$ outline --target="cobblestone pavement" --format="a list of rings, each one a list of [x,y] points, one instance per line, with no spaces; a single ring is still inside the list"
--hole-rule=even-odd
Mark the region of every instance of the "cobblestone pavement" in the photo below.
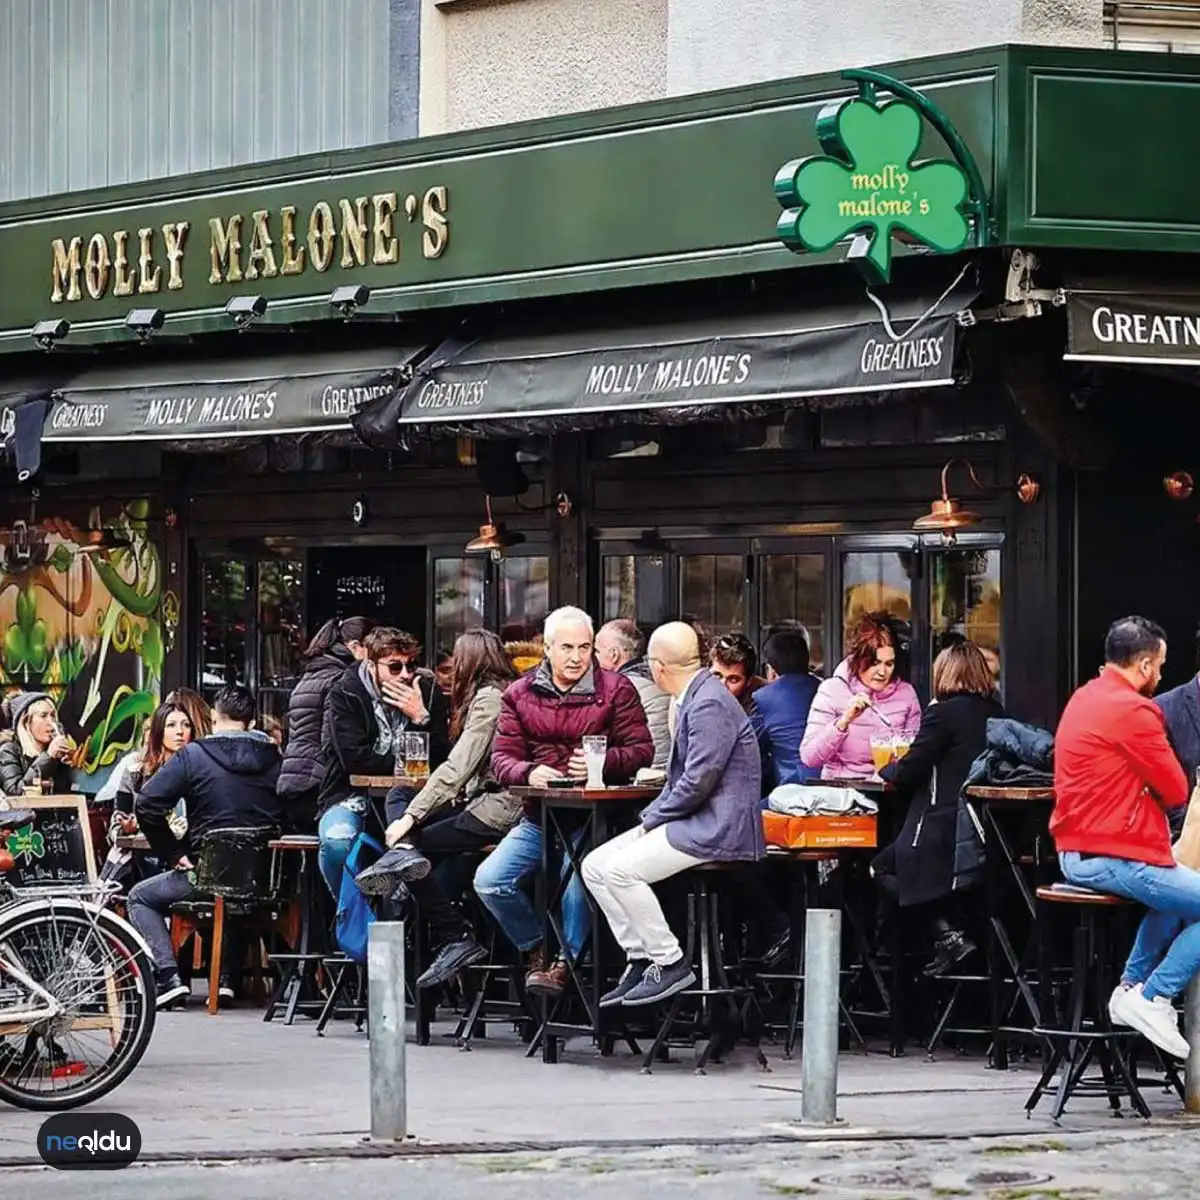
[[[1113,1128],[1111,1132],[997,1139],[813,1142],[797,1145],[667,1147],[638,1151],[574,1149],[548,1153],[455,1155],[365,1160],[357,1159],[138,1167],[102,1179],[106,1189],[125,1200],[197,1200],[234,1196],[241,1200],[272,1200],[285,1195],[337,1195],[342,1200],[401,1195],[407,1200],[526,1199],[532,1194],[585,1195],[602,1200],[802,1196],[823,1200],[933,1200],[955,1196],[1000,1200],[1107,1200],[1194,1195],[1200,1170],[1200,1128],[1181,1122],[1179,1127]],[[12,1169],[0,1175],[3,1195],[52,1197],[56,1200],[92,1200],[99,1182],[95,1175]]]

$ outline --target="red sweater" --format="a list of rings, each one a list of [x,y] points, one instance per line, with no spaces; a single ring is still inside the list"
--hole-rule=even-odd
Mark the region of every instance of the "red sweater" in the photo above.
[[[1065,708],[1055,736],[1055,810],[1049,826],[1059,850],[1096,854],[1167,867],[1174,866],[1166,811],[1188,803],[1188,781],[1169,743],[1162,711],[1111,668],[1077,690]]]

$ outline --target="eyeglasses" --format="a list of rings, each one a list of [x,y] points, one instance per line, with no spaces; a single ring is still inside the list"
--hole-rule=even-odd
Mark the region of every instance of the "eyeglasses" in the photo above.
[[[416,663],[410,661],[402,662],[393,660],[381,662],[379,665],[390,674],[394,676],[399,675],[416,675],[418,668]]]

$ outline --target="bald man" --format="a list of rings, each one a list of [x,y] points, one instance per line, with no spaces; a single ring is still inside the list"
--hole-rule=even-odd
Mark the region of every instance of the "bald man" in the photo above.
[[[676,729],[663,792],[641,815],[640,825],[593,850],[582,863],[583,879],[606,917],[629,962],[616,987],[600,999],[601,1007],[652,1005],[694,985],[695,975],[665,917],[651,885],[697,865],[715,861],[755,861],[765,854],[761,813],[761,762],[757,741],[746,714],[724,685],[702,665],[696,632],[686,623],[669,623],[656,630],[649,642],[647,659],[655,682],[677,701]]]

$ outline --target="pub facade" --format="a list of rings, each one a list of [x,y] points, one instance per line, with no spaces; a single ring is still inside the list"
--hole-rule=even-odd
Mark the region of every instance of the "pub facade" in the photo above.
[[[818,77],[0,207],[0,431],[6,450],[0,603],[4,685],[51,690],[79,744],[80,788],[93,792],[165,688],[248,682],[266,713],[283,714],[307,638],[326,618],[368,614],[418,632],[433,659],[465,628],[486,624],[510,642],[534,640],[547,610],[564,602],[649,625],[680,615],[761,643],[770,627],[797,621],[809,632],[816,670],[831,671],[853,619],[882,607],[910,625],[913,681],[926,692],[932,656],[949,638],[972,637],[991,655],[1010,710],[1050,725],[1071,686],[1094,670],[1107,621],[1134,609],[1162,620],[1173,638],[1168,676],[1190,671],[1198,529],[1191,474],[1200,300],[1188,277],[1200,230],[1191,202],[1200,65],[1184,56],[1003,47],[863,72]]]

